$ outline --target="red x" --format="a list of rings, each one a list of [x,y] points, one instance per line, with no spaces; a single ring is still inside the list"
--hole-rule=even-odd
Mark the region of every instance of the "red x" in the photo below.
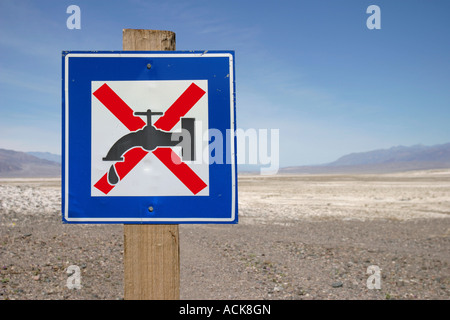
[[[208,185],[189,167],[185,164],[171,148],[164,147],[160,147],[151,152],[195,195]],[[180,120],[200,99],[206,92],[199,87],[193,82],[153,125],[160,130],[170,131]],[[135,131],[143,128],[146,124],[141,118],[134,115],[132,109],[105,83],[92,94],[131,131]],[[139,147],[128,150],[123,156],[125,161],[115,163],[115,170],[121,181],[149,152]],[[107,195],[113,189],[115,185],[108,184],[107,173],[93,186]]]

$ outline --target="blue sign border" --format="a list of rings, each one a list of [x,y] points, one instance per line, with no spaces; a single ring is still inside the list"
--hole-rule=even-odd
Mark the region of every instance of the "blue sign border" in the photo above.
[[[94,51],[63,51],[62,56],[62,154],[62,219],[66,223],[171,224],[194,223],[238,223],[238,217],[236,143],[235,77],[234,51]],[[220,130],[225,138],[228,133],[231,139],[223,139],[225,143],[230,143],[225,148],[233,152],[224,152],[223,164],[209,164],[209,196],[106,197],[91,197],[91,81],[131,81],[135,80],[208,80],[208,117],[209,127]],[[151,206],[155,209],[151,212],[147,209]],[[151,63],[151,72],[146,66]]]

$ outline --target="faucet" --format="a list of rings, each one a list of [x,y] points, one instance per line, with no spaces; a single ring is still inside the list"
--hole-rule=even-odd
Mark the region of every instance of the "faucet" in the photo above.
[[[152,151],[159,147],[170,147],[178,145],[182,147],[182,157],[183,161],[195,161],[195,118],[181,118],[182,133],[175,133],[167,132],[157,129],[152,124],[151,115],[163,115],[163,112],[153,112],[149,109],[144,112],[134,112],[134,115],[147,117],[147,124],[142,129],[129,133],[125,135],[115,142],[106,155],[102,160],[105,161],[124,161],[123,155],[129,150],[135,147],[141,147],[147,151]],[[112,165],[108,173],[108,183],[115,184],[120,180],[115,171],[114,165]]]

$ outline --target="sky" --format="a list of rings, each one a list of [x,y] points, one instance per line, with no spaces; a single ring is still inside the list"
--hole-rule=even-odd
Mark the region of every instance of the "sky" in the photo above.
[[[113,1],[0,0],[0,148],[22,151],[40,151],[61,154],[61,51],[66,50],[122,50],[122,28],[168,30],[176,32],[176,50],[234,50],[236,55],[236,107],[237,127],[244,129],[279,129],[279,166],[307,165],[331,162],[348,153],[419,144],[430,145],[450,142],[450,18],[450,1],[444,0],[369,0],[279,0],[275,1],[237,0],[222,1],[210,0],[157,1],[131,0]],[[81,12],[80,29],[67,29],[66,22],[70,15],[66,11],[69,5],[78,5]],[[365,11],[371,4],[380,7],[380,29],[369,29],[365,23],[372,14]]]

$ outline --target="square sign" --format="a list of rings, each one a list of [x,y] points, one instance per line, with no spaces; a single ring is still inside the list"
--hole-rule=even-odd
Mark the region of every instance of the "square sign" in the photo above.
[[[63,68],[63,162],[62,201],[63,221],[67,223],[150,223],[154,224],[207,223],[237,223],[237,167],[236,163],[234,51],[194,52],[166,51],[162,52],[128,51],[113,52],[63,52],[62,64]]]

